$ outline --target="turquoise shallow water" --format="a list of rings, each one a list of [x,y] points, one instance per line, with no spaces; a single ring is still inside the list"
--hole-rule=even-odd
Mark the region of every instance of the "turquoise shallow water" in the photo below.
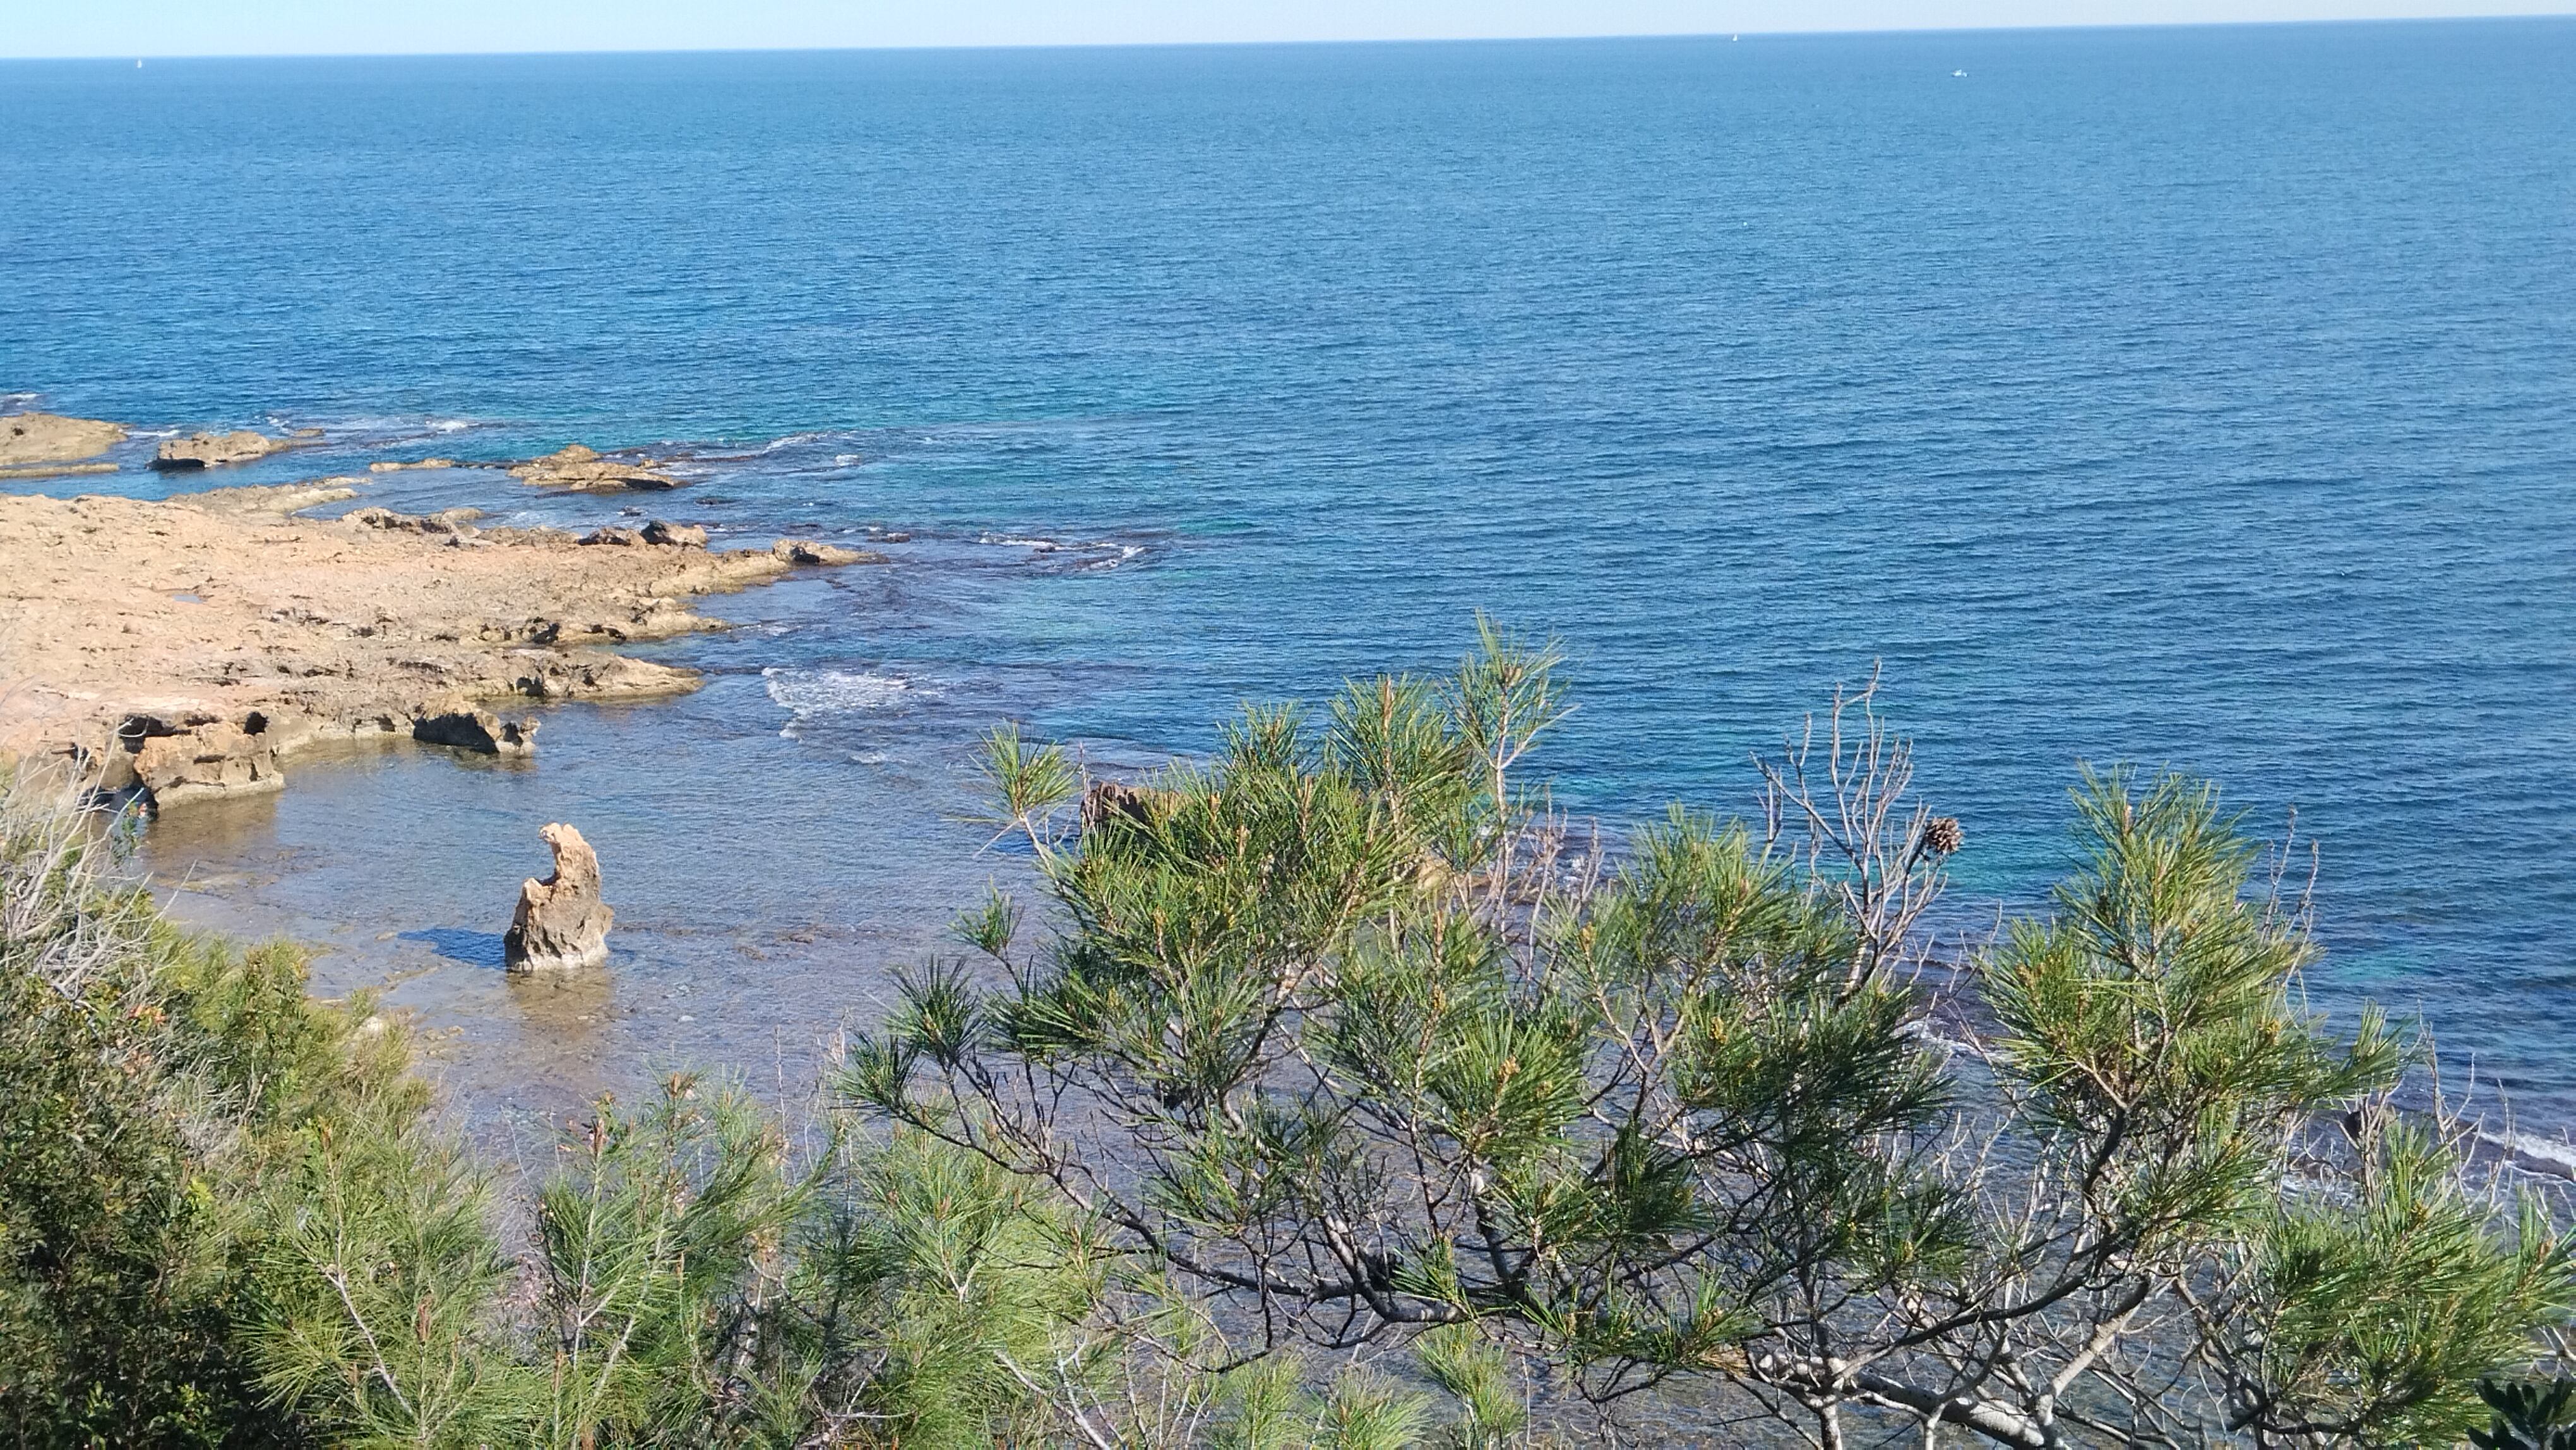
[[[2080,758],[2211,772],[2266,825],[2293,809],[2323,850],[2324,1003],[2377,993],[2513,1088],[2527,1120],[2576,1121],[2576,837],[2566,815],[2576,693],[2576,21],[1819,38],[1168,50],[0,64],[0,393],[158,428],[272,421],[330,429],[336,447],[242,470],[240,482],[341,470],[387,450],[495,459],[575,440],[684,450],[694,483],[663,510],[739,532],[909,530],[895,569],[728,601],[745,630],[665,650],[716,672],[709,692],[662,712],[561,711],[534,768],[501,774],[411,753],[311,765],[285,799],[164,834],[150,864],[214,888],[200,910],[333,943],[334,981],[417,971],[402,989],[454,1024],[603,1061],[626,1049],[746,1058],[860,1015],[945,906],[1000,869],[957,815],[967,740],[1006,713],[1126,762],[1197,747],[1237,699],[1320,693],[1344,670],[1441,662],[1481,607],[1566,638],[1585,705],[1553,753],[1569,801],[1610,814],[1749,800],[1748,754],[1878,660],[1934,800],[1966,820],[1960,899],[2028,900],[2065,852],[2063,790]],[[545,818],[595,821],[631,932],[608,998],[535,1006],[480,962]],[[388,475],[374,497],[581,520],[606,510],[466,472]],[[136,472],[64,488],[157,486]]]

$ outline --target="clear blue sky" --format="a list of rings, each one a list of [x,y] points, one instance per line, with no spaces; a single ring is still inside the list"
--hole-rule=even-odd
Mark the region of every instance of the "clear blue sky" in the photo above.
[[[2250,21],[2567,13],[2576,0],[1095,0],[1048,4],[1045,0],[0,0],[0,57],[97,56],[1131,43],[1505,37]]]

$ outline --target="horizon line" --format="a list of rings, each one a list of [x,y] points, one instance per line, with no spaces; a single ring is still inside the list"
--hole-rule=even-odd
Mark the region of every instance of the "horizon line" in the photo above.
[[[684,55],[775,55],[1013,51],[1243,49],[1434,45],[1493,45],[1595,41],[1844,38],[1986,34],[2473,24],[2576,20],[2576,8],[2546,11],[2506,10],[2473,14],[2310,16],[2273,18],[1925,24],[1917,26],[1832,26],[1698,30],[1574,31],[1516,34],[1140,40],[1065,40],[786,45],[666,45],[508,48],[191,51],[185,52],[114,51],[0,54],[0,63],[231,60],[409,59]]]

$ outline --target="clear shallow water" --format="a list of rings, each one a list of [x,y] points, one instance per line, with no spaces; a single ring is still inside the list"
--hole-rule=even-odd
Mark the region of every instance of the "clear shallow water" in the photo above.
[[[604,1036],[570,1057],[760,1055],[867,1007],[948,906],[1006,868],[957,821],[971,734],[1006,713],[1124,760],[1200,746],[1237,699],[1319,694],[1343,671],[1445,660],[1480,606],[1567,639],[1586,706],[1553,752],[1568,798],[1611,815],[1748,799],[1747,755],[1879,659],[1935,801],[1966,819],[1961,892],[2026,900],[2058,864],[2075,760],[2164,762],[2214,774],[2264,823],[2293,808],[2324,849],[2325,1002],[2376,993],[2513,1086],[2526,1119],[2576,1122],[2576,835],[2566,827],[2576,672],[2576,21],[1680,41],[1178,50],[0,65],[0,390],[147,425],[319,424],[343,446],[242,469],[233,482],[338,472],[383,450],[497,459],[572,440],[687,449],[696,483],[642,506],[738,532],[911,530],[895,568],[726,602],[745,630],[663,650],[719,672],[711,690],[667,711],[559,711],[529,772],[477,771],[424,751],[305,767],[284,800],[154,841],[154,868],[227,883],[200,910],[328,937],[338,980],[428,968],[403,988],[455,1024],[552,1041],[546,1019],[473,958],[554,817],[604,838],[625,944]],[[369,500],[589,520],[616,503],[533,501],[506,478],[467,472],[383,476]],[[776,971],[738,950],[816,927]],[[684,978],[731,1004],[702,1014],[659,994]],[[56,490],[158,487],[135,472]]]

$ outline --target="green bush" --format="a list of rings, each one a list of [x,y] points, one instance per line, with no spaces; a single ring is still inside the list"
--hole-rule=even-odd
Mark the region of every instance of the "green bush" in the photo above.
[[[303,957],[283,944],[242,951],[187,936],[161,922],[141,893],[109,885],[102,870],[110,839],[80,820],[69,797],[33,779],[10,778],[0,800],[0,1240],[0,1415],[20,1444],[248,1444],[293,1439],[293,1427],[262,1408],[236,1327],[246,1314],[265,1226],[261,1205],[293,1159],[299,1139],[367,1112],[406,1125],[419,1119],[427,1094],[405,1074],[401,1044],[361,1003],[337,1008],[305,997]]]
[[[1073,761],[1006,728],[987,751],[997,823],[1026,836],[1048,898],[1037,918],[998,893],[957,924],[971,955],[906,974],[898,1007],[837,1072],[835,1104],[794,1128],[721,1080],[674,1074],[634,1106],[603,1100],[540,1184],[507,1184],[438,1123],[400,1031],[363,1001],[314,1002],[292,947],[236,948],[177,932],[108,870],[113,838],[32,775],[0,787],[0,1422],[20,1445],[691,1446],[1537,1446],[1591,1401],[1645,1403],[1685,1441],[1972,1436],[2003,1445],[2557,1443],[2576,1259],[2547,1209],[2471,1169],[2455,1124],[2397,1110],[2394,1092],[2422,1050],[2372,1011],[2341,1035],[2300,1004],[2307,916],[2203,782],[2087,773],[2075,795],[2077,859],[2045,909],[1971,949],[1934,952],[1927,923],[1962,830],[1912,798],[1910,756],[1863,691],[1763,768],[1764,810],[1751,824],[1678,808],[1605,852],[1523,777],[1528,754],[1567,709],[1553,654],[1490,631],[1450,677],[1355,682],[1322,711],[1250,710],[1209,760],[1087,798]],[[1936,1017],[1933,964],[1954,968],[1964,1012]],[[527,1242],[500,1236],[502,1195],[526,1196]]]
[[[1817,1443],[1959,1431],[2000,1444],[2449,1444],[2489,1422],[2479,1380],[2539,1365],[2576,1304],[2576,1256],[2542,1208],[2470,1169],[2454,1127],[2397,1112],[2392,1096],[2420,1050],[2373,1011],[2339,1037],[2297,995],[2315,943],[2210,785],[2088,772],[2075,795],[2077,862],[2046,910],[1953,960],[1990,1031],[1947,1042],[1932,1028],[1927,919],[1962,829],[1912,797],[1910,752],[1862,691],[1763,766],[1764,812],[1752,826],[1677,808],[1608,860],[1518,771],[1566,708],[1554,652],[1490,629],[1450,677],[1355,682],[1324,711],[1250,709],[1208,760],[1074,802],[1079,775],[1063,755],[1004,732],[987,755],[1000,824],[1026,835],[1051,901],[1043,940],[1019,945],[1020,907],[997,898],[961,926],[988,966],[938,963],[906,980],[902,1003],[842,1074],[851,1099],[1080,1201],[1113,1243],[1257,1318],[1264,1348],[1350,1350],[1425,1338],[1431,1372],[1470,1408],[1463,1438],[1483,1444],[1509,1405],[1466,1346],[1507,1343],[1601,1401],[1668,1384],[1711,1408],[1694,1433],[1725,1439],[1764,1417]]]

